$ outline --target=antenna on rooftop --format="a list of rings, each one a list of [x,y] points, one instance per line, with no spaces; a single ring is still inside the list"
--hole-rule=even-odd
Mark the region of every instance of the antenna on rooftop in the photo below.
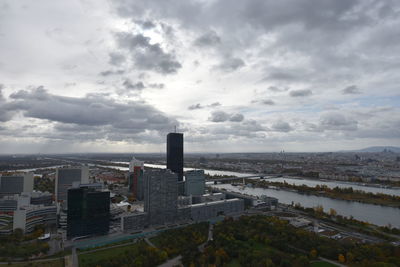
[[[174,129],[175,127],[175,134],[177,132],[177,128],[175,124]]]

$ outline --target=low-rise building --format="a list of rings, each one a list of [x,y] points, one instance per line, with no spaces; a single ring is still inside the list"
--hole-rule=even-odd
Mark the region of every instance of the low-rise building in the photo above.
[[[33,231],[37,225],[41,225],[50,226],[55,225],[57,220],[57,209],[55,205],[33,205],[30,203],[31,197],[28,193],[23,195],[18,195],[3,197],[0,201],[0,234],[10,234],[14,230],[18,228],[22,229],[25,233],[29,233]]]
[[[121,216],[121,228],[124,232],[133,231],[139,231],[143,229],[147,226],[147,213],[145,212],[133,212],[131,213],[126,213]]]
[[[191,219],[195,221],[202,221],[219,216],[220,215],[225,215],[233,213],[244,212],[244,201],[241,199],[227,199],[218,201],[210,202],[195,204],[191,206]]]

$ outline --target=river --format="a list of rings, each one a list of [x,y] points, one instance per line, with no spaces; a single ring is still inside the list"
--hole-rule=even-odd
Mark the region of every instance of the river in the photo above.
[[[238,192],[256,196],[266,195],[268,196],[277,198],[279,202],[284,204],[299,203],[304,207],[315,207],[319,205],[323,205],[324,211],[329,212],[330,208],[335,209],[339,215],[350,217],[352,215],[355,219],[372,223],[377,225],[384,226],[391,224],[393,227],[400,228],[400,208],[387,207],[378,205],[367,204],[351,201],[339,200],[323,197],[302,194],[295,192],[283,190],[245,187],[243,190],[241,186],[233,186],[230,184],[219,184],[217,185],[213,185],[213,187],[230,191]]]
[[[338,187],[343,188],[347,188],[351,187],[355,190],[360,190],[365,192],[378,193],[400,196],[400,188],[388,188],[376,186],[368,185],[362,185],[357,183],[334,181],[325,181],[299,178],[285,177],[273,178],[273,176],[265,176],[268,181],[277,182],[283,182],[285,181],[290,184],[302,185],[304,184],[311,187],[315,187],[317,185],[325,185],[331,188]],[[246,173],[241,173],[230,171],[212,170],[208,169],[204,169],[205,173],[209,175],[227,175],[241,177],[252,176],[258,174]],[[154,164],[145,164],[144,163],[145,167],[158,168],[166,168],[166,165]],[[121,170],[128,170],[128,167],[110,166],[103,166],[106,167],[113,168]],[[190,170],[194,170],[196,168],[184,168],[184,171]],[[114,162],[121,164],[129,164],[126,162]]]
[[[367,204],[351,201],[339,200],[323,197],[302,194],[295,192],[282,190],[258,188],[251,188],[247,187],[241,190],[241,187],[233,186],[229,184],[218,184],[213,186],[220,189],[224,188],[231,191],[239,192],[257,196],[265,195],[277,198],[279,202],[284,204],[299,203],[305,207],[314,207],[321,204],[328,213],[330,208],[336,209],[338,214],[345,216],[353,216],[355,219],[372,223],[378,225],[385,226],[389,224],[400,229],[400,208],[387,207],[378,205]],[[326,185],[331,188],[336,186],[341,187],[353,187],[353,189],[361,190],[366,192],[381,193],[395,195],[400,195],[400,189],[368,186],[345,182],[312,180],[306,179],[287,177],[274,178],[272,177],[266,177],[270,181],[282,182],[285,181],[291,184],[295,183],[299,185],[304,184],[309,186]],[[204,169],[205,173],[211,175],[228,175],[240,177],[255,175],[250,173],[240,173],[236,172]],[[105,167],[127,171],[129,167],[124,167],[108,165],[102,165],[88,164],[94,166]],[[165,168],[165,165],[153,164],[145,164],[145,167],[158,168]],[[128,162],[114,162],[112,163],[128,164]],[[194,168],[184,168],[184,170],[194,170]],[[31,169],[28,171],[33,171],[36,169]]]

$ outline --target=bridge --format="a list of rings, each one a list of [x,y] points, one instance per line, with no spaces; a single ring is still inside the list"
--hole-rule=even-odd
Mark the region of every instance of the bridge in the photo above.
[[[207,179],[208,182],[212,181],[215,182],[221,182],[230,181],[239,180],[243,180],[243,184],[245,179],[258,179],[256,178],[263,179],[270,179],[274,177],[272,177],[266,178],[267,174],[260,174],[258,175],[245,176],[239,177],[235,176],[231,177],[227,177],[214,179]]]

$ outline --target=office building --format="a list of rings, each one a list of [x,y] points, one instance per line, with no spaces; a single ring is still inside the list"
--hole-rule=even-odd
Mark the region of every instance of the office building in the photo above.
[[[11,234],[13,230],[20,228],[26,233],[30,233],[39,225],[51,226],[56,224],[57,214],[56,216],[57,209],[55,205],[31,205],[31,194],[24,194],[20,195],[16,194],[12,196],[6,196],[0,199],[0,234]]]
[[[178,180],[181,181],[183,180],[183,165],[184,160],[183,155],[183,134],[181,133],[169,133],[167,136],[167,169],[171,170],[173,172],[178,174]]]
[[[143,212],[137,212],[133,213],[127,213],[122,215],[121,218],[121,228],[124,232],[131,231],[137,231],[141,230],[147,226],[147,213]]]
[[[203,195],[205,192],[205,177],[204,170],[193,170],[189,171],[185,171],[185,195],[189,196],[190,195]]]
[[[36,226],[43,225],[47,226],[56,225],[57,217],[57,209],[55,205],[46,206],[42,205],[30,205],[17,209],[14,213],[14,223],[13,227],[14,229],[18,228],[22,229],[25,233],[29,233],[33,232]]]
[[[32,192],[33,190],[33,173],[25,173],[23,174],[14,175],[8,176],[1,176],[0,174],[0,194],[1,196],[8,195],[20,194],[23,192]]]
[[[55,197],[57,202],[63,202],[67,200],[67,192],[70,187],[72,187],[73,183],[84,184],[89,183],[89,170],[88,166],[80,166],[82,167],[66,168],[56,168],[55,191]]]
[[[110,218],[110,191],[97,191],[93,188],[83,187],[75,188],[68,189],[67,214],[67,238],[69,239],[75,237],[99,234],[107,234],[109,230]]]
[[[26,196],[30,198],[30,204],[33,205],[41,205],[48,206],[53,204],[53,196],[51,193],[47,192],[33,191],[35,192],[25,192],[20,195],[22,196]]]
[[[167,169],[160,169],[158,170],[147,170],[144,174],[144,212],[147,212],[148,216],[148,221],[150,225],[157,225],[172,222],[177,219],[177,203],[178,195],[177,180],[178,178],[176,174]]]
[[[130,162],[129,166],[128,181],[128,191],[135,199],[139,200],[143,200],[143,178],[144,166],[144,162],[142,161],[136,160],[133,156],[133,158]]]
[[[214,218],[220,215],[225,215],[235,213],[244,212],[244,200],[235,198],[237,199],[229,199],[204,203],[194,204],[191,207],[191,219],[194,221],[202,221]]]

